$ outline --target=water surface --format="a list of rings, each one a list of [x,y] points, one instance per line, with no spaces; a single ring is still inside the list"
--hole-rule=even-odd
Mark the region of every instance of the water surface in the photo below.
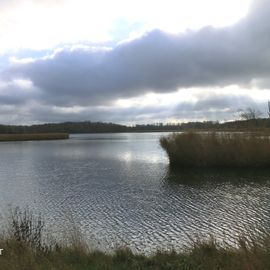
[[[73,223],[79,228],[86,240],[96,247],[107,250],[120,245],[125,245],[136,251],[148,253],[160,249],[174,248],[179,249],[189,241],[189,237],[198,234],[203,238],[213,234],[218,238],[230,241],[245,231],[262,230],[269,227],[270,219],[270,171],[195,171],[187,170],[174,172],[169,169],[167,156],[159,145],[158,140],[164,133],[135,133],[131,134],[98,134],[72,135],[70,140],[56,141],[12,142],[0,143],[0,209],[3,214],[10,205],[24,207],[28,206],[36,212],[41,212],[45,218],[49,229],[59,237],[64,235]]]

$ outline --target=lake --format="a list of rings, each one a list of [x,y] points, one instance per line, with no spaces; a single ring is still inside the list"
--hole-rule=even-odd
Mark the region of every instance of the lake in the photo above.
[[[120,246],[126,246],[137,252],[151,253],[159,249],[180,249],[190,241],[190,237],[207,237],[211,234],[232,243],[239,234],[255,230],[259,233],[270,226],[270,171],[254,171],[206,170],[202,171],[184,170],[176,172],[169,169],[168,158],[159,145],[159,138],[167,133],[128,133],[126,134],[87,134],[71,135],[70,140],[53,141],[7,142],[0,143],[0,210],[4,217],[8,208],[13,206],[28,207],[36,213],[40,212],[45,219],[48,231],[57,237],[64,238],[75,225],[87,242],[93,246],[107,251]]]

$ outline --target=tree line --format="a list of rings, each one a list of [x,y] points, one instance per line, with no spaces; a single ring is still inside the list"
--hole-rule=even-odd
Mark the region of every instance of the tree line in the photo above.
[[[79,122],[50,123],[44,124],[27,126],[25,125],[0,125],[0,134],[25,134],[48,133],[106,133],[113,132],[111,133],[124,132],[162,132],[169,131],[173,132],[193,129],[194,130],[239,130],[257,128],[270,128],[270,119],[266,118],[252,118],[245,120],[240,120],[222,123],[216,121],[192,122],[175,124],[169,123],[166,124],[158,123],[141,125],[129,126],[112,123],[94,122],[89,121]]]

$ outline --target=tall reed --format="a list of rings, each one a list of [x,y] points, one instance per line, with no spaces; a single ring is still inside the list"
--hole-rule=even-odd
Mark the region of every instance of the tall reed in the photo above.
[[[256,133],[234,133],[208,132],[204,133],[188,132],[182,133],[175,133],[160,139],[160,143],[162,147],[167,153],[172,167],[229,167],[233,168],[236,167],[240,168],[253,167],[266,167],[270,166],[270,136]]]

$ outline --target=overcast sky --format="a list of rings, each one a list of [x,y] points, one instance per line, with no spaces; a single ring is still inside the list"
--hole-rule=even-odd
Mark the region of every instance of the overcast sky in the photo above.
[[[270,98],[270,0],[158,0],[135,0],[92,0],[0,0],[0,123],[9,124],[25,124],[68,121],[107,121],[127,124],[161,122],[178,122],[202,120],[228,120],[237,119],[237,110],[249,107],[260,109],[267,116],[267,102]]]

